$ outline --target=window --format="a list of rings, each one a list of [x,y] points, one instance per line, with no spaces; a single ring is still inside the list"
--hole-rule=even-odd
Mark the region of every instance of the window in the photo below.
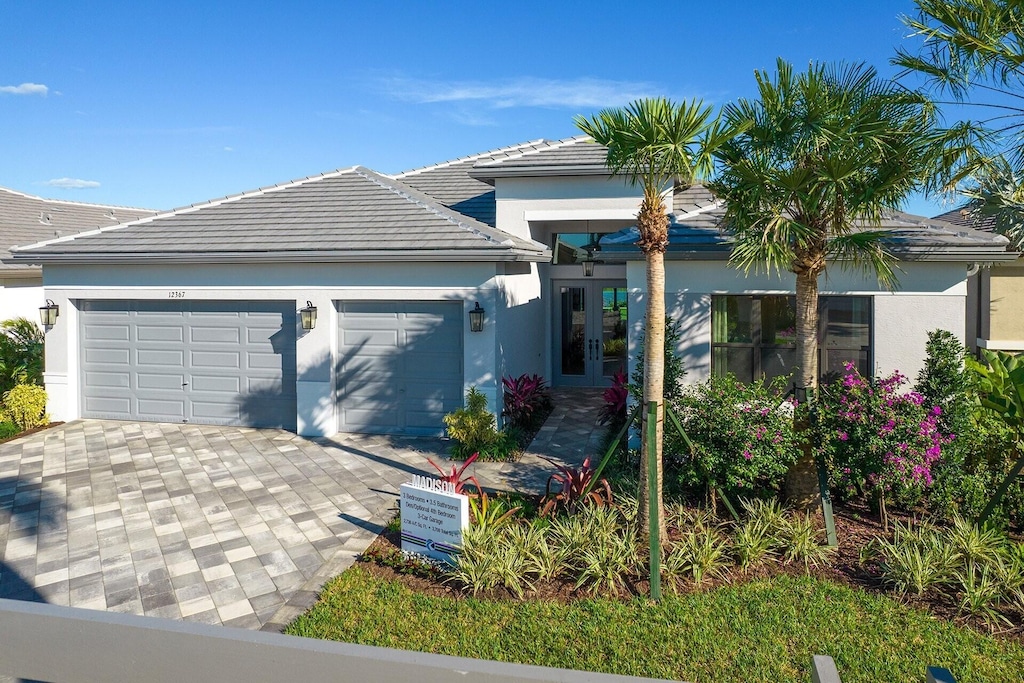
[[[795,296],[712,296],[712,370],[716,377],[731,373],[743,381],[792,375],[797,373]],[[823,377],[841,372],[845,362],[853,362],[863,375],[870,374],[871,305],[869,297],[819,297],[819,369]]]
[[[600,239],[609,233],[605,232],[593,233],[558,233],[553,235],[552,244],[553,259],[552,263],[556,265],[573,264],[592,258],[601,258],[598,244]],[[588,246],[592,251],[588,257]]]

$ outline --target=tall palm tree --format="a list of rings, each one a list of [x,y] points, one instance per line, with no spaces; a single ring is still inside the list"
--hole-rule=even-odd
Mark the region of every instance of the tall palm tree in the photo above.
[[[713,151],[730,135],[712,115],[712,108],[697,100],[677,104],[665,98],[652,98],[635,101],[623,108],[607,109],[590,118],[579,116],[574,118],[575,125],[596,142],[607,147],[607,164],[614,175],[623,176],[642,190],[643,195],[637,217],[639,236],[638,245],[646,259],[646,282],[647,288],[644,366],[644,401],[657,403],[656,451],[649,453],[647,438],[641,441],[641,501],[648,502],[651,495],[656,495],[660,534],[665,537],[662,494],[662,440],[664,417],[665,280],[664,255],[668,245],[668,216],[662,194],[677,184],[688,185],[710,175],[714,167]],[[654,491],[648,491],[646,466],[653,457],[656,464],[658,480]],[[649,536],[650,524],[647,506],[641,503],[641,528]]]
[[[960,124],[964,137],[987,153],[970,160],[963,170],[973,175],[975,181],[963,192],[976,216],[993,220],[996,231],[1007,236],[1019,250],[1024,244],[1024,0],[915,0],[919,11],[914,17],[902,16],[903,23],[913,31],[912,37],[919,39],[915,52],[901,47],[891,62],[924,79],[924,84],[935,97],[950,97],[954,102],[968,106],[978,120]]]
[[[745,131],[719,149],[722,171],[710,187],[726,203],[725,226],[735,237],[731,263],[745,270],[795,273],[798,387],[814,390],[818,381],[818,282],[831,263],[873,272],[883,286],[895,285],[894,262],[885,249],[886,232],[879,228],[885,211],[897,209],[939,165],[942,137],[935,127],[934,108],[926,98],[878,77],[874,69],[864,65],[811,65],[805,73],[795,74],[791,66],[780,58],[774,78],[763,71],[755,72],[760,99],[739,101],[724,108],[723,115],[730,125],[747,125]],[[818,489],[815,464],[809,443],[787,480],[787,491],[794,502],[806,508],[816,501]]]

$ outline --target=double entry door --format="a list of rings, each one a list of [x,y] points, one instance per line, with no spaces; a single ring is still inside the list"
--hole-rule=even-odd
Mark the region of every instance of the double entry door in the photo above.
[[[553,384],[560,386],[608,386],[617,371],[627,372],[627,330],[628,318],[625,282],[609,280],[556,280],[551,283],[554,295],[554,315]]]

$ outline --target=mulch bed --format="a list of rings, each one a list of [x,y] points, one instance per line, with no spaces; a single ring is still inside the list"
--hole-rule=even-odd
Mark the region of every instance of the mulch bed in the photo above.
[[[900,596],[884,586],[872,563],[861,565],[861,550],[873,539],[885,535],[877,516],[864,505],[853,502],[835,505],[835,517],[839,547],[830,565],[809,568],[810,576],[889,596],[911,607],[925,611],[940,619],[971,627],[985,634],[993,634],[993,629],[988,624],[960,616],[953,601],[937,596]],[[372,561],[363,561],[360,566],[373,575],[386,580],[396,581],[419,593],[461,599],[468,595],[457,586],[411,573],[404,573]],[[676,587],[676,591],[683,594],[712,590],[720,585],[741,583],[783,575],[799,576],[806,574],[802,565],[786,565],[770,562],[745,572],[733,567],[723,579],[710,580],[698,587],[686,582]],[[538,583],[525,599],[566,602],[592,596],[584,590],[576,590],[572,582],[562,580]],[[401,546],[400,531],[388,530],[381,534],[367,550],[367,555],[395,553]],[[1011,615],[1017,628],[997,630],[996,635],[1024,645],[1024,614]],[[629,594],[618,596],[624,600],[648,594],[649,587],[647,581],[639,581],[629,587]],[[501,600],[517,600],[504,589],[480,592],[477,597]],[[890,525],[895,521],[908,522],[912,516],[890,512]],[[1015,540],[1021,540],[1020,535],[1014,535]]]

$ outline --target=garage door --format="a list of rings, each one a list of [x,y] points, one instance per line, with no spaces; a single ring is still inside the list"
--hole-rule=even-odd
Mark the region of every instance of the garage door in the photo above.
[[[340,431],[423,435],[444,433],[443,415],[462,405],[463,377],[463,306],[457,302],[339,302],[339,357],[337,371],[339,426]]]
[[[295,309],[293,302],[183,301],[86,301],[81,304],[82,417],[151,421],[164,421],[295,429],[296,414]]]

